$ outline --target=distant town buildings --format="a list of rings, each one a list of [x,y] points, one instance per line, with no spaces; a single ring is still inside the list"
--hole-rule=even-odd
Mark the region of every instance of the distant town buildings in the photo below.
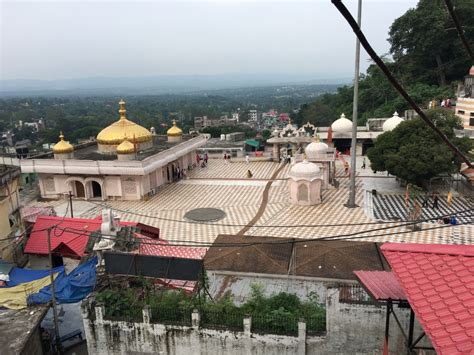
[[[222,116],[219,118],[208,118],[207,116],[197,117],[194,118],[194,128],[197,130],[208,127],[232,126],[238,125],[239,121],[239,114],[237,113],[233,113],[231,118],[226,116]]]
[[[257,122],[258,120],[258,114],[257,110],[249,110],[248,113],[248,121],[251,122]]]

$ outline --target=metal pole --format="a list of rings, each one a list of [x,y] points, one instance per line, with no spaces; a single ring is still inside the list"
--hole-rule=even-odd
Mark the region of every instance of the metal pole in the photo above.
[[[385,332],[385,340],[384,338],[386,348],[384,354],[387,353],[388,353],[389,345],[389,335],[390,321],[390,317],[392,309],[392,302],[389,300],[387,303],[386,317]]]
[[[55,339],[57,350],[62,354],[62,347],[60,339],[59,331],[58,318],[56,306],[55,288],[54,281],[52,257],[51,246],[51,228],[47,229],[48,248],[50,276],[51,282],[52,301],[54,321],[55,331]]]
[[[349,208],[353,208],[358,207],[355,202],[356,188],[356,154],[357,132],[358,108],[359,75],[360,59],[360,41],[357,37],[356,43],[355,66],[354,80],[353,101],[352,128],[351,155],[351,166],[350,187],[349,198],[347,203],[345,206]],[[362,0],[358,0],[358,22],[359,29],[361,26],[361,20]]]
[[[413,309],[410,309],[409,329],[408,339],[407,350],[407,354],[410,355],[412,352],[413,337],[414,327],[414,314]]]
[[[70,212],[71,218],[74,218],[73,213],[72,195],[72,193],[73,192],[69,191],[69,196]]]

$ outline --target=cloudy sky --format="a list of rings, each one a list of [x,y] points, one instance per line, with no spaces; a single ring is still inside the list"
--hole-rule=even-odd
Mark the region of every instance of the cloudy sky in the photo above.
[[[325,77],[349,77],[353,75],[355,37],[330,0],[276,1],[256,0],[174,1],[45,1],[0,0],[0,79],[63,79],[93,77],[123,77],[160,75],[281,73],[292,74],[308,74]],[[386,40],[389,27],[394,20],[416,4],[416,0],[363,0],[363,29],[379,55],[388,52],[389,46]],[[346,4],[355,16],[357,4],[355,0],[345,0]],[[362,71],[368,66],[367,55],[362,51]]]

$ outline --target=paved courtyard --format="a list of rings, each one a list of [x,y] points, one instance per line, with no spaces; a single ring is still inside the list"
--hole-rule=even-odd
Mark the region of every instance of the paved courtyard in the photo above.
[[[103,207],[111,207],[124,220],[136,221],[159,227],[163,238],[177,242],[212,243],[218,234],[236,234],[240,232],[249,237],[258,236],[293,237],[310,239],[342,235],[348,237],[355,233],[358,240],[430,243],[474,243],[474,233],[472,224],[453,227],[431,223],[424,223],[421,231],[409,231],[402,221],[393,221],[384,212],[397,215],[404,220],[403,207],[399,205],[403,190],[398,186],[394,178],[381,173],[374,174],[370,169],[358,169],[356,202],[360,207],[351,209],[344,207],[349,191],[349,179],[344,174],[341,163],[337,164],[337,174],[340,185],[338,189],[332,188],[323,192],[323,204],[316,206],[297,206],[289,204],[286,178],[290,165],[284,165],[278,174],[279,163],[269,162],[238,162],[226,163],[222,160],[210,159],[208,168],[196,168],[188,174],[188,179],[162,187],[149,201],[99,201],[82,203],[80,210],[74,210],[76,216],[93,218],[100,214]],[[226,217],[214,223],[195,223],[184,220],[184,214],[193,208],[219,208],[225,212]],[[371,192],[374,186],[381,192],[388,191],[393,197],[388,198],[396,202],[393,210],[383,206],[383,196],[374,199]],[[452,207],[452,212],[472,208],[468,201],[457,201]],[[268,191],[268,198],[261,206],[266,184],[271,184]],[[58,210],[64,211],[65,201],[55,201]],[[253,226],[248,224],[256,215],[259,210],[262,214],[255,222]],[[253,179],[246,178],[247,169],[252,171]],[[468,223],[464,218],[461,222]]]

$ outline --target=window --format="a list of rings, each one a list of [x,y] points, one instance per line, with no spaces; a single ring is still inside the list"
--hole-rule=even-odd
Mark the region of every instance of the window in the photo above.
[[[457,113],[461,115],[464,115],[465,113],[465,111],[463,110],[458,110],[458,112]]]
[[[469,123],[470,126],[474,126],[474,117],[471,117]]]

